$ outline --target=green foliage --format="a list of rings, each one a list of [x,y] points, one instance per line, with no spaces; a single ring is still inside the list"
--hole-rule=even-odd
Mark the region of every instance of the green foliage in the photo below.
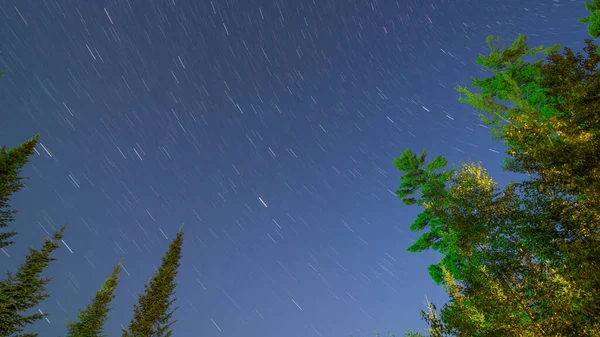
[[[600,61],[600,56],[596,51],[597,47],[588,38],[585,49],[587,58],[579,53],[575,55],[569,48],[565,48],[564,55],[552,54],[542,69],[543,79],[540,84],[545,87],[549,97],[558,97],[553,107],[563,113],[551,120],[551,132],[557,141],[552,142],[539,140],[530,156],[526,156],[521,152],[515,152],[513,170],[520,172],[528,172],[539,175],[541,181],[548,181],[545,185],[557,188],[562,192],[575,195],[590,202],[600,195],[593,191],[600,191],[600,159],[598,155],[600,144],[600,119],[597,112],[600,107],[600,79],[597,73]],[[600,199],[592,206],[600,208]]]
[[[424,196],[420,200],[419,207],[426,201],[430,194],[434,194],[448,180],[450,173],[446,173],[439,175],[434,174],[434,171],[444,168],[447,164],[446,158],[440,157],[436,157],[430,164],[425,167],[424,162],[427,153],[424,151],[418,156],[407,149],[400,158],[394,158],[394,164],[400,171],[407,172],[399,178],[403,181],[399,189],[396,193],[406,205],[416,204],[417,200],[413,198],[407,198],[406,196],[411,195],[421,188],[424,189]]]
[[[393,163],[404,173],[398,194],[406,205],[417,204],[424,208],[410,228],[414,231],[430,230],[408,249],[415,252],[433,248],[444,255],[440,262],[429,267],[430,274],[436,283],[443,284],[451,298],[438,317],[431,312],[424,318],[435,332],[430,336],[599,336],[600,331],[600,175],[600,78],[597,73],[600,62],[598,47],[586,39],[586,56],[574,54],[568,47],[559,55],[558,46],[529,48],[525,36],[521,35],[509,46],[501,46],[499,38],[487,37],[490,55],[477,57],[477,63],[494,73],[489,78],[472,80],[478,94],[459,86],[460,100],[483,112],[481,119],[490,126],[493,137],[504,141],[508,155],[503,168],[509,171],[528,174],[529,179],[520,183],[512,182],[502,190],[478,164],[463,164],[445,180],[424,170],[425,153],[417,157],[408,150]],[[581,22],[589,23],[590,36],[599,37],[600,2],[585,5],[592,15]],[[545,59],[526,62],[525,57],[534,58],[539,53],[547,55]]]
[[[17,147],[10,149],[4,147],[0,148],[0,228],[6,228],[10,222],[14,221],[14,215],[18,212],[10,207],[9,201],[12,194],[20,190],[24,186],[23,179],[20,174],[22,168],[28,162],[29,158],[33,153],[40,135],[36,135]],[[0,233],[0,249],[14,243],[15,242],[10,239],[18,233],[12,231]]]
[[[59,246],[57,242],[62,240],[64,231],[67,226],[63,226],[53,235],[52,239],[46,238],[41,250],[30,249],[30,253],[26,257],[25,261],[18,269],[16,273],[8,273],[5,279],[0,281],[0,336],[9,336],[16,333],[22,332],[25,327],[45,318],[47,314],[38,313],[26,314],[27,310],[34,308],[37,304],[45,299],[49,296],[45,291],[50,279],[41,277],[43,270],[55,259],[50,256]]]
[[[0,336],[6,336],[21,332],[28,325],[45,318],[48,314],[37,313],[29,314],[25,312],[34,307],[41,301],[49,296],[45,291],[50,279],[40,277],[45,268],[55,259],[51,257],[54,250],[59,248],[58,241],[62,239],[65,227],[63,227],[50,238],[46,238],[41,250],[31,249],[23,262],[15,273],[9,273],[0,283]],[[0,228],[6,228],[10,222],[14,221],[15,210],[11,209],[9,203],[11,195],[20,190],[24,185],[20,172],[23,167],[28,161],[33,152],[38,139],[38,135],[11,150],[3,146],[0,150]],[[14,243],[11,239],[17,233],[13,231],[0,233],[0,249]],[[35,336],[35,334],[21,334],[21,336]]]
[[[588,39],[584,50],[587,55],[575,54],[568,48],[564,48],[564,55],[552,51],[544,64],[526,65],[522,69],[535,69],[537,76],[529,78],[518,71],[497,74],[492,78],[526,79],[511,81],[521,83],[510,98],[514,104],[511,108],[496,101],[492,86],[486,87],[488,79],[474,81],[474,85],[480,87],[482,94],[468,94],[479,99],[466,102],[483,109],[499,109],[509,116],[510,123],[494,123],[495,133],[507,143],[509,157],[504,168],[510,171],[528,174],[531,180],[520,184],[521,192],[530,198],[520,200],[537,211],[533,214],[524,208],[519,211],[527,214],[528,237],[524,242],[536,257],[549,260],[556,266],[561,266],[565,277],[584,291],[589,313],[583,316],[600,314],[600,265],[597,260],[600,255],[600,155],[600,117],[600,78],[597,73],[600,56],[595,45]],[[520,88],[536,87],[540,96],[532,100],[528,92]],[[485,105],[476,105],[483,101]]]
[[[418,252],[429,249],[433,249],[445,254],[447,257],[442,263],[458,262],[454,255],[443,238],[448,233],[444,222],[443,215],[438,212],[438,208],[431,208],[432,204],[441,205],[447,203],[447,192],[445,188],[453,173],[453,170],[436,173],[447,165],[447,160],[442,157],[437,157],[429,164],[425,165],[426,152],[424,151],[418,156],[408,149],[403,152],[401,157],[394,159],[394,165],[404,174],[399,177],[402,181],[396,193],[406,205],[416,204],[426,208],[410,227],[411,231],[421,231],[427,227],[430,231],[425,233],[413,244],[407,250],[413,252]],[[439,265],[432,265],[429,270],[433,279],[439,284],[442,280],[439,270]],[[420,197],[413,196],[420,191]]]
[[[413,331],[410,328],[408,331],[404,333],[403,337],[426,337],[420,333]]]
[[[521,112],[524,102],[529,101],[534,108],[544,102],[543,90],[540,85],[542,60],[526,63],[524,56],[534,57],[539,53],[547,55],[554,53],[559,49],[559,44],[546,48],[542,46],[531,48],[526,44],[527,36],[519,35],[509,48],[501,45],[501,39],[497,37],[495,46],[493,36],[489,36],[486,40],[491,51],[487,56],[479,55],[476,62],[494,73],[494,76],[483,79],[473,79],[473,86],[480,89],[481,93],[474,93],[462,86],[458,86],[456,90],[460,93],[459,101],[469,104],[486,114],[479,115],[482,121],[491,126],[491,130],[496,139],[503,139],[509,147],[521,145],[518,143],[514,143],[507,139],[505,133],[507,125],[516,129],[521,125],[515,125],[515,116]],[[510,101],[515,103],[512,107],[508,107],[500,101]],[[554,110],[544,109],[547,115],[552,115]],[[536,119],[543,119],[541,115]]]
[[[166,255],[162,258],[162,263],[148,285],[144,285],[144,294],[140,295],[138,302],[134,307],[134,316],[130,322],[127,330],[123,329],[122,334],[123,337],[167,337],[172,335],[171,325],[175,323],[172,319],[172,315],[177,308],[171,310],[170,308],[175,300],[172,296],[174,295],[176,285],[175,278],[178,272],[177,270],[180,264],[182,243],[183,243],[183,225],[170,245]]]
[[[460,270],[464,268],[464,264],[472,254],[472,245],[490,232],[484,228],[484,213],[467,216],[465,210],[470,209],[474,210],[478,209],[482,210],[490,204],[499,193],[494,190],[494,185],[481,167],[465,165],[458,171],[452,170],[435,172],[447,166],[447,161],[442,157],[436,158],[425,167],[425,152],[417,156],[407,149],[401,157],[394,160],[395,166],[402,172],[400,188],[396,193],[406,205],[417,204],[424,208],[410,228],[413,232],[428,229],[414,244],[409,247],[407,251],[416,252],[432,249],[445,255],[439,263],[429,266],[429,271],[432,278],[437,284],[443,283],[442,266],[450,270],[455,277],[459,277]],[[465,195],[469,191],[478,192],[471,195]],[[418,197],[412,196],[419,193]]]
[[[600,0],[594,0],[591,3],[585,2],[586,9],[591,13],[591,15],[579,20],[579,22],[588,24],[588,32],[591,37],[596,38],[600,35]]]
[[[95,296],[92,301],[91,305],[86,305],[85,310],[80,310],[78,314],[77,321],[67,325],[68,331],[67,337],[95,337],[106,336],[103,332],[104,325],[108,319],[108,313],[110,310],[110,303],[115,297],[115,291],[118,284],[118,276],[122,268],[120,260],[118,264],[114,269],[110,277],[106,279],[101,289],[97,291]]]
[[[25,328],[48,316],[47,313],[35,312],[27,313],[50,295],[45,292],[50,279],[40,277],[43,271],[54,259],[51,254],[59,247],[58,241],[62,240],[65,225],[50,238],[46,238],[41,251],[31,249],[24,262],[15,273],[9,273],[0,283],[0,336],[38,337],[35,333],[23,333]],[[145,294],[140,296],[140,303],[134,307],[134,316],[129,327],[129,332],[124,331],[124,336],[146,337],[171,336],[171,318],[175,309],[169,310],[174,301],[175,278],[181,255],[183,228],[182,224],[176,237],[170,246],[157,273],[145,287]],[[0,150],[0,228],[4,228],[13,221],[16,210],[10,209],[10,197],[24,186],[20,171],[33,153],[38,140],[38,134],[36,136],[17,147],[9,149],[3,146]],[[84,337],[105,336],[102,331],[110,310],[110,302],[114,299],[121,263],[120,261],[111,275],[96,294],[91,303],[78,313],[77,321],[67,325],[68,337]],[[0,233],[0,249],[14,243],[10,240],[16,233],[14,232]]]
[[[474,93],[462,86],[457,89],[461,96],[459,100],[487,113],[480,118],[490,126],[495,138],[504,140],[509,155],[504,168],[514,172],[524,173],[560,187],[561,192],[582,196],[598,186],[590,186],[590,182],[598,184],[600,175],[598,169],[599,160],[597,155],[600,129],[597,112],[600,105],[598,96],[600,92],[599,79],[596,73],[600,59],[591,40],[586,40],[588,58],[574,54],[566,47],[564,56],[558,54],[557,49],[536,49],[549,55],[545,64],[543,60],[524,64],[524,57],[531,51],[523,38],[518,38],[518,42],[508,49],[518,46],[505,57],[506,51],[490,45],[492,50],[489,56],[480,56],[477,62],[496,74],[486,79],[474,79],[473,86],[480,89],[480,93]],[[512,105],[506,105],[503,101],[510,101]]]
[[[41,312],[27,313],[50,295],[45,292],[50,279],[41,277],[42,272],[54,259],[51,254],[59,247],[58,241],[62,240],[66,226],[62,226],[51,238],[46,238],[41,250],[30,249],[25,261],[15,273],[8,272],[5,278],[0,281],[0,336],[37,337],[36,333],[23,333],[25,328],[48,316],[48,314]],[[123,336],[142,337],[171,337],[172,316],[176,309],[169,309],[174,302],[175,280],[181,257],[181,248],[183,241],[183,224],[163,259],[162,264],[155,275],[145,287],[145,293],[139,297],[139,304],[134,306],[134,316],[129,325],[128,331],[123,330]],[[12,222],[17,211],[10,208],[10,197],[24,186],[20,172],[33,153],[39,137],[37,136],[12,149],[0,147],[0,228],[6,228]],[[91,304],[87,305],[84,310],[80,310],[76,321],[67,325],[68,337],[85,337],[104,336],[103,327],[107,320],[111,302],[114,298],[121,265],[121,260],[109,278],[106,279],[101,289],[96,292]],[[0,233],[0,249],[14,243],[11,238],[18,233],[12,231]],[[5,72],[0,72],[1,78]]]

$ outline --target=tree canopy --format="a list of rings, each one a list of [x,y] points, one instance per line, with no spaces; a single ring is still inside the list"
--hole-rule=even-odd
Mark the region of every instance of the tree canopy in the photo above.
[[[171,336],[172,332],[171,326],[176,322],[172,318],[174,312],[177,308],[171,309],[171,305],[175,302],[174,294],[176,285],[175,280],[180,263],[183,240],[183,235],[182,226],[174,239],[169,246],[160,266],[153,277],[148,284],[144,285],[144,293],[139,296],[138,304],[134,305],[134,315],[130,322],[127,330],[123,329],[122,334],[123,337],[166,337]]]
[[[493,74],[483,79],[473,79],[474,91],[458,86],[459,100],[481,111],[480,119],[490,126],[493,137],[504,142],[507,156],[503,168],[508,171],[528,175],[524,181],[512,182],[502,189],[478,163],[462,163],[452,169],[445,169],[447,159],[438,156],[427,164],[425,150],[419,156],[408,149],[393,163],[402,173],[398,195],[406,205],[416,204],[424,209],[411,226],[412,231],[425,231],[408,250],[414,252],[432,249],[444,254],[440,262],[429,267],[431,279],[445,287],[451,299],[437,316],[431,306],[422,315],[430,327],[430,336],[600,336],[600,195],[600,78],[597,72],[600,59],[597,46],[588,38],[582,54],[565,47],[561,54],[559,46],[530,48],[525,35],[519,35],[511,45],[502,45],[500,38],[488,37],[489,55],[480,55],[475,61]],[[599,36],[600,1],[585,4],[592,14],[581,21],[589,24],[588,31],[593,38]]]

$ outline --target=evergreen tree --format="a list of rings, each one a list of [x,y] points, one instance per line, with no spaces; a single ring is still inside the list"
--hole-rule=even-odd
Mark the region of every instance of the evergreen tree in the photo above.
[[[579,22],[586,23],[588,24],[588,34],[594,38],[598,38],[600,35],[600,0],[594,0],[591,3],[585,2],[586,9],[592,14],[584,19],[580,19]]]
[[[450,251],[446,241],[441,240],[445,227],[443,221],[435,211],[430,205],[441,205],[446,198],[446,186],[454,171],[447,171],[442,174],[434,172],[447,166],[447,160],[442,157],[436,157],[429,165],[425,166],[426,151],[417,156],[408,149],[400,157],[394,159],[394,165],[404,173],[400,178],[402,182],[396,193],[406,205],[417,205],[425,208],[410,227],[411,231],[420,231],[429,226],[429,231],[423,235],[411,246],[407,250],[411,252],[418,252],[432,248],[446,255],[443,260],[448,266],[459,263],[456,259],[454,252]],[[443,279],[439,264],[429,266],[430,275],[438,285]],[[417,199],[411,196],[420,189],[421,197]]]
[[[548,260],[540,253],[552,245],[547,231],[541,230],[552,224],[542,207],[545,200],[522,192],[518,183],[511,183],[502,191],[481,166],[474,164],[462,164],[457,170],[434,172],[446,164],[446,160],[439,156],[426,166],[424,152],[419,157],[408,150],[394,162],[400,170],[406,172],[402,176],[403,181],[397,193],[406,204],[417,204],[425,208],[410,228],[414,231],[429,230],[410,247],[408,251],[437,250],[444,255],[440,263],[430,266],[430,274],[435,281],[444,285],[450,294],[452,301],[442,309],[440,322],[431,313],[423,317],[431,324],[436,336],[442,336],[444,332],[466,336],[593,336],[600,332],[600,327],[594,307],[594,296],[585,283],[578,282],[565,259]],[[526,203],[537,206],[532,210],[542,212],[538,216],[525,208]],[[411,196],[418,191],[421,195],[416,199]]]
[[[30,253],[26,256],[25,261],[19,268],[16,273],[8,273],[6,277],[0,281],[0,335],[5,336],[21,332],[27,326],[47,316],[47,314],[37,313],[27,315],[26,311],[33,308],[41,301],[49,296],[45,291],[46,286],[51,280],[40,277],[44,269],[55,259],[51,257],[53,251],[59,247],[57,242],[63,238],[64,226],[50,238],[46,238],[41,250],[30,249]],[[0,228],[6,228],[10,222],[14,221],[16,210],[10,209],[10,197],[24,186],[23,182],[24,178],[20,176],[21,169],[28,161],[30,155],[34,153],[34,148],[38,140],[38,134],[36,136],[17,147],[9,149],[3,146],[0,150]],[[13,231],[0,233],[0,249],[14,243],[11,239],[17,233]],[[32,333],[27,336],[34,336]]]
[[[527,203],[528,207],[523,209],[534,223],[538,236],[528,242],[529,248],[538,257],[552,261],[567,279],[585,292],[587,311],[586,320],[600,315],[600,226],[600,128],[600,78],[598,74],[599,55],[596,47],[591,40],[585,40],[587,57],[580,54],[575,55],[569,48],[565,48],[564,55],[552,50],[545,63],[536,62],[525,65],[523,57],[528,47],[523,43],[511,50],[493,47],[489,56],[479,56],[478,63],[495,72],[494,76],[481,80],[475,79],[473,85],[482,91],[476,94],[460,86],[461,100],[487,113],[491,118],[483,117],[484,121],[491,125],[497,138],[505,141],[509,156],[504,167],[510,171],[527,174],[531,178],[519,185],[523,195],[528,195]],[[502,100],[514,103],[508,107]]]
[[[67,325],[68,331],[67,337],[95,337],[106,336],[103,332],[104,325],[108,319],[108,313],[110,310],[110,302],[115,298],[115,291],[118,284],[118,278],[121,268],[121,260],[114,269],[110,277],[106,279],[101,289],[96,292],[91,304],[86,305],[85,310],[80,310],[78,314],[77,321]]]
[[[38,313],[26,314],[26,311],[31,309],[49,296],[45,291],[50,279],[41,277],[42,272],[50,263],[56,259],[50,256],[59,246],[58,241],[62,240],[64,231],[67,226],[62,226],[51,238],[46,238],[41,250],[30,249],[30,253],[26,257],[25,261],[18,269],[16,273],[7,273],[7,277],[0,281],[0,336],[9,336],[23,331],[26,326],[34,323],[46,317],[47,313]],[[37,334],[27,334],[27,336],[37,336]]]
[[[162,259],[162,263],[148,284],[144,285],[144,293],[139,296],[138,304],[134,305],[134,315],[128,326],[127,330],[123,329],[122,334],[123,337],[167,337],[172,335],[171,325],[175,323],[172,319],[172,315],[177,308],[169,309],[176,299],[173,297],[176,285],[175,280],[180,263],[183,238],[182,226],[174,239],[169,246],[167,253]]]
[[[459,85],[460,100],[483,112],[480,118],[490,126],[494,138],[505,141],[508,156],[503,167],[508,171],[527,174],[530,179],[511,183],[502,191],[479,165],[463,164],[456,170],[433,172],[446,166],[445,158],[438,157],[426,167],[424,151],[419,157],[408,150],[393,163],[404,173],[398,194],[406,205],[415,204],[425,208],[410,228],[414,231],[429,229],[408,251],[436,250],[444,254],[440,263],[430,266],[430,273],[435,282],[444,286],[451,298],[438,317],[431,305],[423,317],[430,326],[431,336],[600,336],[600,328],[600,124],[600,77],[597,72],[600,61],[600,49],[588,39],[585,50],[587,56],[575,55],[568,47],[559,55],[559,46],[530,48],[522,34],[510,46],[501,46],[501,38],[487,37],[490,55],[477,57],[477,63],[493,73],[491,77],[472,80],[478,94]],[[579,21],[588,24],[588,33],[594,38],[600,37],[600,0],[585,5],[591,15]],[[541,53],[547,58],[527,63],[524,57],[534,58]],[[409,331],[408,336],[422,336]]]
[[[14,221],[14,215],[18,212],[10,207],[9,200],[12,194],[18,191],[24,186],[23,182],[24,178],[20,176],[20,172],[23,166],[28,162],[29,158],[33,153],[39,137],[37,135],[15,148],[9,149],[3,146],[0,150],[0,228],[6,228],[10,222]],[[0,249],[14,243],[15,242],[10,239],[18,233],[12,231],[0,233]]]
[[[474,93],[463,87],[457,88],[461,95],[460,100],[485,112],[488,116],[481,115],[482,120],[492,126],[493,133],[507,145],[508,156],[504,167],[510,171],[529,175],[533,184],[538,188],[550,190],[556,194],[573,196],[583,202],[581,210],[597,219],[600,206],[600,160],[597,154],[600,149],[600,120],[597,112],[600,107],[600,79],[597,73],[600,57],[596,52],[596,47],[591,40],[586,40],[588,58],[574,54],[569,48],[565,48],[565,56],[552,49],[545,65],[541,61],[525,64],[524,57],[528,48],[523,39],[519,38],[518,47],[504,50],[490,44],[492,51],[489,56],[480,56],[477,62],[486,68],[495,72],[494,76],[482,80],[474,79],[473,86],[480,89],[481,93]],[[587,222],[580,221],[580,226],[585,226]],[[510,101],[511,105],[506,105],[502,101]]]
[[[529,180],[510,184],[502,191],[478,165],[463,164],[459,169],[437,173],[432,171],[445,167],[445,159],[439,157],[425,167],[425,153],[418,157],[408,150],[393,163],[404,173],[398,194],[406,204],[417,204],[425,208],[410,229],[416,231],[430,229],[408,250],[415,251],[434,249],[444,254],[440,263],[430,266],[430,273],[435,282],[444,284],[452,300],[441,310],[441,321],[446,332],[452,335],[472,336],[600,336],[600,188],[600,78],[597,73],[600,58],[597,45],[586,39],[585,57],[566,48],[562,56],[558,51],[558,46],[531,48],[527,45],[525,36],[519,35],[511,46],[500,46],[500,38],[487,37],[491,52],[488,56],[479,55],[477,62],[495,74],[485,79],[474,79],[473,86],[481,91],[475,94],[464,87],[458,87],[462,101],[484,112],[481,119],[490,126],[494,137],[506,143],[508,155],[503,169],[529,175]],[[594,38],[599,36],[600,1],[594,0],[593,4],[585,4],[593,15],[581,21],[590,23],[589,32]],[[546,60],[526,62],[524,56],[535,57],[536,53],[547,54]],[[411,196],[420,191],[419,199]]]

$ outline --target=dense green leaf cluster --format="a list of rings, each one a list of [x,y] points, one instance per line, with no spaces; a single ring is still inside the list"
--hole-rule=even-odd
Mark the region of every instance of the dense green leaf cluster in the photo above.
[[[598,47],[590,40],[586,40],[585,55],[574,53],[567,47],[561,55],[558,46],[530,48],[522,34],[510,46],[502,46],[499,38],[488,37],[490,55],[477,57],[477,63],[493,73],[490,77],[473,80],[474,93],[465,87],[458,87],[459,99],[484,113],[479,117],[490,126],[494,138],[504,141],[508,155],[503,168],[508,171],[527,174],[526,181],[513,182],[501,189],[479,164],[462,162],[456,169],[445,170],[446,160],[439,156],[427,165],[424,152],[418,156],[408,149],[393,163],[402,173],[398,195],[406,205],[416,204],[424,208],[411,226],[412,231],[427,231],[407,250],[415,252],[432,249],[444,254],[441,261],[429,267],[432,279],[445,287],[451,298],[438,315],[433,304],[421,315],[429,325],[430,336],[600,336],[600,161],[600,84]],[[585,3],[592,15],[582,20],[593,37],[600,36],[600,1],[594,0],[593,4]],[[537,54],[545,55],[544,59],[527,62],[524,57],[535,58]],[[406,336],[422,336],[410,331]]]

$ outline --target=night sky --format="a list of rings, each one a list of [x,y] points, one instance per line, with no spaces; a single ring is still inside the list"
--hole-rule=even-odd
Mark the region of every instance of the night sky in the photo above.
[[[70,223],[56,260],[48,269],[51,297],[37,307],[51,315],[32,329],[44,336],[65,335],[65,322],[85,306],[122,256],[125,262],[106,333],[120,337],[120,328],[128,323],[139,292],[152,275],[181,224],[185,224],[185,240],[176,294],[178,307],[173,337],[193,336],[262,337],[297,336],[373,336],[373,332],[390,330],[400,336],[409,328],[423,330],[419,310],[425,308],[425,296],[441,306],[447,297],[430,279],[426,267],[439,257],[434,253],[407,253],[406,248],[420,235],[407,229],[420,209],[404,206],[395,195],[400,175],[391,162],[406,148],[446,156],[452,164],[467,160],[482,161],[498,181],[505,182],[512,177],[499,169],[504,149],[481,124],[474,109],[457,101],[455,86],[487,74],[473,62],[479,53],[487,54],[486,35],[499,34],[510,43],[519,32],[527,34],[532,45],[560,43],[580,49],[588,32],[576,19],[587,15],[582,1],[552,0],[405,0],[401,1],[313,0],[268,1],[246,0],[84,0],[0,0],[0,69],[11,69],[0,81],[0,138],[3,145],[14,147],[39,132],[40,142],[23,175],[30,177],[25,188],[14,196],[12,205],[21,211],[11,228],[18,231],[17,242],[0,255],[1,272],[17,267],[29,247],[39,248],[45,236],[66,222]]]

